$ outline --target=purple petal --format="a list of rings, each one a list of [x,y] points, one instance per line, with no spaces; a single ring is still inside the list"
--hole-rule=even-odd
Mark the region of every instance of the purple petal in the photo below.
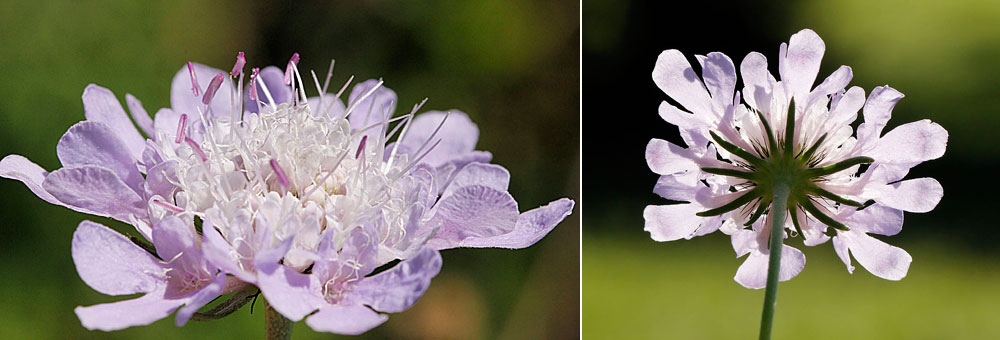
[[[233,275],[248,283],[256,283],[256,275],[252,272],[240,267],[237,259],[233,257],[232,253],[235,252],[233,248],[214,227],[203,228],[204,234],[202,245],[203,256],[210,264],[220,268],[225,272]],[[210,221],[206,221],[205,224],[210,224]]]
[[[73,125],[60,139],[57,145],[57,154],[63,167],[72,167],[92,165],[102,166],[114,171],[120,179],[136,192],[142,192],[141,187],[144,179],[136,166],[137,160],[130,152],[128,148],[113,130],[103,123],[85,121]]]
[[[175,141],[181,114],[169,108],[161,108],[154,116],[154,126],[156,134],[150,138],[159,140],[161,135],[168,141]],[[188,116],[188,122],[189,124],[193,122],[192,117]]]
[[[901,231],[903,223],[903,211],[887,207],[881,204],[873,204],[848,216],[844,222],[851,230],[856,230],[890,236],[898,234]]]
[[[164,298],[162,289],[135,299],[84,307],[80,306],[74,310],[84,327],[91,330],[113,331],[135,326],[148,325],[169,315],[178,307],[186,301],[182,299],[173,300]]]
[[[855,268],[852,264],[849,253],[848,245],[843,238],[839,237],[833,237],[833,245],[836,253],[841,260],[846,266],[849,273],[853,274]]]
[[[650,205],[645,208],[643,214],[645,221],[645,226],[644,230],[651,234],[652,239],[662,242],[682,239],[690,239],[706,219],[695,215],[698,211],[705,210],[700,205],[694,204],[676,204],[672,205]]]
[[[169,200],[173,198],[173,193],[177,188],[174,183],[178,183],[177,175],[178,161],[174,160],[170,160],[155,165],[148,169],[146,179],[144,183],[144,189],[147,197],[159,196]]]
[[[500,191],[507,191],[510,178],[509,172],[502,166],[493,164],[471,163],[459,171],[447,186],[441,197],[446,197],[457,190],[466,186],[481,185]]]
[[[356,335],[361,334],[383,323],[388,320],[388,316],[377,313],[366,307],[357,305],[349,306],[328,306],[321,309],[315,314],[309,317],[306,322],[312,329],[318,331],[349,335]]]
[[[153,229],[152,240],[159,256],[166,261],[177,264],[178,261],[185,262],[192,261],[201,257],[200,252],[195,242],[195,232],[192,225],[184,222],[177,216],[171,215],[158,222]]]
[[[736,282],[747,288],[756,289],[766,288],[769,254],[756,250],[751,252],[747,259],[739,268],[734,278]],[[805,264],[805,257],[803,253],[794,247],[783,245],[781,257],[781,262],[779,276],[779,281],[785,281],[789,280],[801,272]]]
[[[292,102],[293,94],[290,86],[284,84],[284,72],[279,68],[275,66],[268,66],[259,72],[259,76],[267,88],[276,104],[288,103]],[[244,109],[249,112],[258,113],[258,106],[256,101],[250,99],[249,93],[250,87],[248,84],[244,96],[245,100]],[[268,100],[261,86],[256,86],[258,100],[269,105]]]
[[[757,52],[751,52],[742,61],[740,67],[740,72],[743,77],[744,87],[743,94],[746,102],[753,108],[760,110],[766,109],[770,107],[770,96],[764,95],[771,92],[772,84],[776,81],[767,69],[767,60],[765,56]]]
[[[121,105],[112,92],[107,89],[94,84],[89,84],[85,90],[82,97],[87,121],[102,123],[108,126],[121,140],[128,148],[134,159],[140,158],[145,146],[145,140],[139,133],[128,117]]]
[[[783,53],[779,54],[779,73],[789,96],[797,98],[797,102],[804,103],[808,100],[804,96],[808,94],[817,77],[823,55],[825,51],[825,45],[822,39],[812,30],[804,29],[793,35],[790,39],[788,45],[782,44]]]
[[[127,93],[126,96],[126,102],[132,117],[135,122],[146,134],[146,135],[151,137],[155,136],[155,131],[153,127],[153,121],[139,100],[131,94]]]
[[[691,158],[690,151],[667,141],[653,138],[647,145],[645,155],[647,164],[652,171],[661,175],[668,175],[687,170],[697,168],[697,166]]]
[[[65,205],[58,200],[43,188],[42,184],[48,174],[44,169],[22,156],[18,155],[9,155],[0,160],[0,177],[12,179],[20,181],[26,185],[36,196],[52,204]]]
[[[899,280],[906,276],[912,258],[905,250],[889,245],[862,232],[854,231],[839,233],[835,238],[842,238],[849,250],[862,266],[874,275],[887,280]]]
[[[193,94],[191,90],[192,86],[191,77],[187,65],[184,65],[175,75],[172,81],[170,99],[171,109],[176,112],[188,114],[189,118],[199,117],[199,110],[204,113],[206,117],[214,115],[229,117],[232,113],[231,93],[228,89],[232,87],[232,80],[227,76],[222,83],[222,88],[211,102],[211,113],[206,112],[205,106],[201,101],[201,97]],[[213,76],[223,71],[197,63],[191,63],[200,88],[207,88]]]
[[[226,275],[220,273],[213,278],[212,282],[202,288],[188,298],[184,306],[179,309],[174,323],[179,327],[184,325],[191,317],[199,309],[209,303],[220,295],[223,289],[226,285]]]
[[[479,129],[464,112],[452,110],[443,125],[440,124],[447,114],[445,112],[431,111],[416,116],[410,124],[409,129],[400,146],[406,146],[410,152],[417,152],[420,146],[429,139],[428,148],[440,138],[441,142],[421,161],[436,167],[456,158],[474,151],[479,135]],[[440,126],[440,130],[432,138],[431,134]],[[419,155],[410,154],[411,157],[418,157]]]
[[[732,105],[736,82],[736,72],[735,67],[731,59],[723,53],[715,52],[711,52],[703,59],[702,66],[702,72],[705,84],[713,100],[722,108]]]
[[[865,103],[865,94],[862,88],[855,86],[849,89],[837,99],[830,111],[830,116],[832,120],[849,124],[853,122],[857,119],[857,112],[862,108]]]
[[[372,79],[356,84],[353,88],[347,103],[348,108],[353,108],[348,119],[353,129],[360,129],[382,121],[393,115],[395,111],[397,96],[394,91],[382,85],[372,93],[363,101],[359,102],[359,99],[369,92],[380,81]]]
[[[319,308],[329,306],[319,291],[322,283],[316,279],[315,275],[305,275],[285,266],[275,263],[257,265],[258,275],[257,285],[271,306],[281,314],[293,321],[298,321]]]
[[[166,285],[162,276],[165,270],[161,267],[157,259],[133,243],[124,236],[102,225],[89,221],[82,221],[74,233],[71,247],[73,259],[80,277],[86,284],[99,292],[109,295],[122,295],[153,291]]]
[[[351,290],[351,294],[357,296],[358,300],[380,312],[393,313],[401,312],[409,308],[422,296],[429,286],[432,278],[439,273],[442,261],[439,252],[431,248],[425,248],[411,258],[401,262],[391,269],[362,280]]]
[[[125,184],[113,171],[97,166],[86,166],[73,168],[63,168],[52,172],[47,176],[42,184],[45,189],[61,202],[91,214],[114,218],[130,224],[130,214],[140,218],[145,218],[147,214],[145,207],[146,202],[134,191]]]
[[[948,132],[941,126],[927,119],[919,121],[908,123],[895,128],[884,135],[870,155],[880,163],[914,165],[921,162],[938,158],[944,154],[948,138]]]
[[[811,104],[815,101],[841,91],[846,88],[853,76],[852,69],[848,66],[841,66],[823,81],[823,82],[816,86],[810,94],[809,100],[809,104]]]
[[[873,198],[877,202],[893,208],[899,209],[912,212],[927,212],[933,209],[940,201],[943,195],[943,189],[940,183],[936,180],[932,178],[917,178],[880,186],[870,186],[865,188],[864,196]]]
[[[658,57],[652,75],[654,82],[664,93],[679,103],[687,110],[693,112],[696,116],[712,112],[711,99],[708,92],[684,55],[677,50],[665,50]]]
[[[665,121],[676,126],[682,130],[690,130],[705,124],[704,120],[699,116],[682,110],[672,105],[665,101],[662,101],[658,109],[658,112],[661,118]],[[688,146],[693,146],[689,144]]]
[[[470,237],[489,237],[509,233],[514,229],[519,216],[517,202],[507,193],[483,186],[477,185],[462,188],[440,201],[436,207],[436,213],[430,223],[442,223],[439,231],[430,241],[440,249],[462,241]]]
[[[460,247],[479,248],[494,247],[498,248],[519,249],[528,247],[536,243],[544,237],[572,212],[575,202],[567,198],[562,198],[546,205],[521,214],[518,219],[514,230],[509,233],[487,238],[471,237],[461,242]]]
[[[873,89],[865,103],[863,112],[864,118],[864,123],[859,126],[857,134],[859,143],[866,141],[879,139],[878,138],[891,116],[891,112],[898,101],[904,97],[902,93],[888,86],[880,86]]]

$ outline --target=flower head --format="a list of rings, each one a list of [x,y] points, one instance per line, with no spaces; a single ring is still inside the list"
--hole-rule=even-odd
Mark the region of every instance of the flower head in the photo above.
[[[873,238],[869,234],[895,235],[902,229],[902,211],[925,212],[934,208],[944,192],[937,181],[930,178],[902,180],[911,167],[944,154],[948,131],[928,120],[905,124],[881,135],[893,108],[903,94],[887,86],[877,87],[865,101],[863,90],[857,86],[844,90],[852,76],[850,67],[842,66],[814,88],[825,44],[813,30],[803,30],[792,36],[790,42],[780,46],[778,65],[780,81],[769,73],[765,56],[752,51],[739,65],[745,86],[741,92],[736,91],[736,68],[728,56],[717,52],[697,57],[702,69],[701,80],[681,52],[669,49],[660,54],[652,75],[657,86],[685,108],[687,112],[664,101],[659,108],[660,117],[678,127],[687,149],[660,139],[652,139],[646,149],[647,164],[661,176],[653,190],[662,197],[686,203],[645,207],[645,228],[656,241],[686,239],[719,230],[731,236],[738,256],[750,254],[735,276],[736,281],[749,288],[764,288],[767,265],[769,221],[776,214],[786,214],[786,237],[802,236],[806,246],[815,246],[833,238],[835,250],[852,272],[849,252],[872,274],[895,281],[905,276],[912,258],[904,251]],[[787,280],[800,273],[806,259],[799,250],[783,244],[780,280]],[[772,211],[772,196],[779,185],[789,193],[786,211]],[[855,130],[852,125],[863,107],[864,122]]]
[[[170,108],[160,109],[151,120],[139,101],[128,94],[127,102],[135,122],[149,138],[141,137],[110,90],[90,84],[83,95],[87,120],[71,127],[56,148],[64,167],[50,173],[21,156],[11,155],[0,161],[0,176],[21,180],[41,199],[83,212],[111,217],[133,225],[156,249],[123,262],[89,253],[107,245],[134,252],[142,248],[108,229],[88,221],[81,225],[77,234],[100,236],[74,239],[75,255],[82,278],[97,290],[111,294],[148,293],[134,302],[137,308],[151,300],[157,313],[114,317],[96,306],[79,308],[78,313],[88,328],[115,329],[148,323],[168,315],[179,306],[178,324],[183,324],[199,308],[224,292],[256,286],[275,309],[291,320],[304,319],[316,330],[357,335],[387,320],[385,313],[403,312],[421,296],[442,266],[438,250],[459,247],[524,248],[537,242],[571,212],[574,202],[566,198],[522,214],[507,189],[510,174],[501,166],[489,164],[490,153],[475,150],[479,130],[466,114],[455,110],[417,114],[425,102],[418,103],[406,114],[395,118],[396,94],[377,79],[357,83],[344,101],[340,100],[354,78],[332,95],[313,78],[318,96],[308,98],[295,53],[283,72],[276,67],[254,68],[246,85],[242,52],[230,73],[190,62],[173,77]],[[88,274],[97,270],[137,286],[127,291],[106,290]],[[134,273],[155,273],[155,280]]]

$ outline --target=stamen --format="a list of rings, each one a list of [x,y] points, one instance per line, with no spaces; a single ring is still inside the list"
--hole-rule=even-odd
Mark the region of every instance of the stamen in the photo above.
[[[258,98],[256,86],[256,80],[258,76],[260,68],[253,68],[250,81],[250,89],[249,98],[253,101],[258,101]]]
[[[366,141],[367,141],[368,135],[366,135],[362,137],[362,138],[355,156],[356,159],[360,156],[365,147]]]
[[[187,114],[181,114],[176,134],[175,143],[178,144],[184,140],[185,136],[185,132],[187,121]]]
[[[207,161],[207,157],[203,150],[201,149],[195,141],[187,137],[184,137],[184,142],[188,144],[200,158],[203,162]]]
[[[294,53],[286,66],[286,69],[284,75],[284,81],[285,85],[291,85],[292,80],[292,72],[293,64],[297,64],[299,60],[299,53]]]
[[[153,203],[165,209],[174,213],[181,213],[185,210],[177,206],[163,201],[158,199],[153,199]]]
[[[238,52],[238,54],[236,62],[233,67],[232,71],[230,73],[233,77],[238,76],[241,74],[242,70],[246,63],[246,58],[245,60],[244,52]]]
[[[189,61],[187,64],[188,70],[189,68],[189,73],[192,84],[192,90],[195,97],[199,96],[200,90],[196,76],[196,74],[193,67],[193,63]]]
[[[224,73],[220,72],[212,79],[206,89],[205,94],[202,98],[203,104],[208,105],[211,101],[214,96],[221,85],[225,77]]]
[[[283,188],[287,188],[290,186],[290,182],[284,171],[280,166],[276,160],[276,159],[272,158],[269,162],[271,167],[275,173],[279,183]]]

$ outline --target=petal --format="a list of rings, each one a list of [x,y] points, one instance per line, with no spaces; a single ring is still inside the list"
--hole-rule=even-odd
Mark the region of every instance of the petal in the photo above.
[[[199,309],[219,297],[226,284],[226,274],[220,273],[213,278],[212,282],[202,288],[188,298],[184,306],[179,309],[174,323],[179,327],[184,325],[191,317]]]
[[[392,90],[382,85],[361,102],[360,99],[371,91],[374,86],[378,85],[379,80],[371,79],[354,86],[348,100],[348,109],[350,110],[348,118],[353,129],[360,129],[380,122],[388,118],[393,116],[395,110],[397,98],[396,93]]]
[[[698,181],[698,172],[692,171],[678,173],[677,174],[660,176],[652,191],[664,198],[672,200],[681,201],[694,202],[697,196],[698,192],[702,188],[707,188]]]
[[[479,129],[465,113],[456,110],[452,110],[447,113],[438,111],[431,111],[418,115],[413,119],[400,146],[406,146],[410,152],[417,152],[421,145],[428,142],[424,152],[440,138],[441,142],[429,153],[421,161],[434,166],[439,166],[455,158],[474,151],[479,135]],[[436,135],[432,136],[437,127],[441,126]],[[420,155],[410,154],[411,160]],[[447,114],[447,120],[442,123]]]
[[[661,175],[670,175],[681,171],[695,169],[698,165],[690,158],[693,158],[690,151],[667,141],[653,138],[647,145],[646,150],[646,158],[647,164],[652,171]]]
[[[444,198],[463,187],[475,185],[482,185],[500,191],[507,192],[510,179],[510,173],[502,166],[493,164],[471,163],[458,172],[448,185],[441,197]]]
[[[702,64],[702,73],[705,84],[713,100],[722,108],[732,106],[736,82],[736,72],[735,67],[732,61],[727,55],[717,52],[712,52],[707,55]]]
[[[192,225],[184,222],[177,216],[171,215],[158,222],[153,229],[153,242],[159,256],[166,261],[176,264],[176,261],[182,261],[186,262],[201,258],[200,252],[195,242],[195,232]]]
[[[926,119],[920,121],[908,123],[895,128],[884,135],[870,155],[880,163],[895,164],[915,164],[940,157],[945,153],[948,137],[948,132],[938,124]]]
[[[666,101],[662,101],[658,110],[660,116],[663,120],[676,126],[682,130],[690,130],[706,124],[701,117],[682,110],[670,104]]]
[[[84,307],[80,306],[74,310],[84,327],[91,330],[111,331],[136,326],[148,325],[160,319],[167,317],[185,301],[181,299],[173,300],[164,298],[163,291],[156,291],[135,299]]]
[[[248,283],[256,283],[257,279],[255,273],[240,267],[236,258],[234,258],[238,253],[223,237],[215,227],[202,229],[204,232],[202,246],[204,258],[212,265],[220,268],[225,272],[231,274]],[[206,220],[206,224],[211,223]]]
[[[429,241],[438,249],[449,247],[470,237],[490,237],[508,233],[515,229],[519,214],[516,201],[507,193],[484,186],[476,185],[461,188],[448,197],[441,200],[435,208],[436,212],[430,223],[441,223],[438,233]]]
[[[275,263],[269,263],[257,266],[257,284],[270,306],[286,317],[293,321],[298,321],[307,315],[320,308],[328,305],[319,291],[321,283],[312,275],[303,274],[285,266]]]
[[[154,116],[154,127],[156,131],[156,135],[150,137],[159,140],[162,136],[166,141],[175,142],[176,136],[181,114],[169,108],[160,108]],[[190,127],[194,121],[201,118],[191,117],[189,114],[187,122],[188,127]]]
[[[865,103],[865,94],[863,89],[857,86],[854,86],[849,89],[842,95],[837,98],[835,103],[830,110],[830,114],[831,120],[848,124],[854,122],[857,118],[857,112],[862,108]]]
[[[122,235],[102,225],[89,221],[82,221],[74,233],[71,247],[73,259],[79,276],[86,284],[99,292],[109,295],[122,295],[153,291],[166,285],[162,276],[164,272],[157,259]]]
[[[943,189],[940,183],[936,180],[932,178],[920,178],[907,180],[886,185],[879,185],[866,187],[863,196],[872,198],[877,202],[893,208],[900,209],[906,211],[921,213],[931,211],[939,202],[943,195]]]
[[[57,145],[57,155],[64,167],[72,167],[92,165],[102,166],[114,171],[121,180],[138,193],[142,192],[141,187],[144,179],[136,166],[137,159],[113,130],[107,124],[89,121],[85,121],[73,125],[60,139]]]
[[[148,169],[146,179],[143,184],[144,190],[148,197],[158,196],[172,200],[174,192],[177,188],[174,183],[179,183],[177,176],[178,160],[170,160],[158,164]]]
[[[804,29],[795,34],[791,37],[786,49],[779,57],[779,72],[782,82],[787,90],[789,97],[797,97],[797,102],[805,103],[807,98],[803,97],[808,94],[817,77],[823,55],[825,51],[825,45],[822,39],[812,30]]]
[[[195,96],[191,90],[192,84],[188,68],[185,64],[174,76],[171,86],[170,101],[171,109],[179,114],[189,114],[189,124],[198,119],[190,119],[200,116],[199,112],[205,113],[206,118],[210,115],[229,117],[232,113],[231,91],[229,90],[233,85],[230,77],[225,77],[219,91],[215,95],[210,103],[211,113],[207,112],[200,95],[204,95],[204,91],[199,92],[199,96]],[[226,73],[220,70],[197,63],[191,63],[195,73],[201,89],[206,89],[212,78],[219,73]]]
[[[833,239],[833,244],[835,251],[838,256],[846,266],[849,273],[853,273],[855,267],[851,263],[851,261],[848,248],[848,244],[844,241],[843,237],[835,236]]]
[[[290,86],[284,84],[284,73],[282,69],[275,66],[268,66],[261,70],[258,75],[265,85],[272,98],[276,104],[287,103],[291,103],[294,96]],[[250,85],[246,83],[246,88],[244,91],[244,109],[249,112],[258,113],[258,104],[249,98]],[[257,90],[257,98],[266,105],[270,105],[263,88],[258,83]],[[211,76],[218,72],[208,74]],[[190,87],[190,82],[187,86]]]
[[[844,233],[839,233],[838,237],[843,237],[851,253],[863,267],[876,276],[889,280],[899,280],[906,276],[909,266],[912,261],[912,257],[903,249],[887,244],[864,233],[860,232],[846,232]]]
[[[650,233],[652,238],[657,241],[671,241],[681,239],[690,239],[706,219],[695,215],[699,211],[703,210],[701,206],[696,204],[676,204],[674,205],[650,205],[645,207],[643,215],[645,220],[645,226],[644,230]]]
[[[422,296],[429,286],[432,278],[439,273],[442,261],[439,252],[431,248],[425,248],[415,256],[402,262],[392,268],[376,275],[362,279],[349,293],[356,296],[358,300],[380,312],[393,313],[401,312],[409,308]]]
[[[87,121],[102,123],[108,126],[120,139],[127,147],[134,158],[139,159],[145,147],[145,140],[139,133],[126,114],[120,103],[110,90],[94,84],[90,84],[85,89],[82,97]]]
[[[663,51],[658,57],[652,73],[652,77],[657,86],[666,94],[685,108],[697,115],[712,113],[711,100],[706,89],[688,61],[680,51],[671,49]]]
[[[64,205],[43,188],[42,184],[45,178],[49,174],[44,169],[22,156],[13,154],[4,157],[0,162],[0,177],[12,179],[20,181],[26,185],[36,196],[51,204]]]
[[[756,289],[766,288],[767,278],[769,255],[759,251],[753,251],[739,268],[734,278],[736,282],[747,288]],[[781,257],[781,262],[779,276],[779,281],[786,281],[796,276],[804,268],[805,262],[805,257],[803,253],[794,247],[783,245]]]
[[[853,77],[852,69],[848,66],[841,66],[829,76],[821,83],[814,88],[810,94],[809,104],[811,104],[815,101],[840,91],[844,89]]]
[[[306,322],[312,329],[318,331],[349,335],[356,335],[361,334],[383,323],[388,320],[388,316],[377,313],[366,307],[357,305],[349,306],[330,306],[322,308],[316,313],[309,317]]]
[[[126,96],[126,102],[132,117],[135,122],[146,134],[146,135],[151,137],[155,136],[155,131],[153,127],[153,122],[141,102],[131,94],[127,93]]]
[[[901,231],[903,223],[903,211],[879,204],[873,204],[848,216],[843,223],[853,230],[856,230],[890,236],[897,234]]]
[[[857,135],[859,142],[873,140],[877,140],[891,116],[891,112],[898,101],[904,97],[902,93],[888,86],[880,86],[873,89],[865,103],[863,112],[864,118],[864,123],[859,126]]]
[[[529,247],[542,239],[572,212],[575,202],[567,198],[562,198],[546,205],[521,214],[518,219],[514,230],[509,233],[487,238],[471,237],[461,242],[460,247],[479,248],[494,247],[498,248],[519,249]]]
[[[770,105],[770,98],[767,94],[772,92],[771,88],[775,80],[767,69],[767,61],[765,56],[757,52],[751,52],[742,61],[740,67],[740,72],[743,77],[744,87],[743,94],[747,103],[752,107],[759,110],[769,109]]]
[[[145,203],[137,193],[130,188],[112,171],[98,166],[84,166],[86,167],[64,168],[52,172],[44,179],[43,187],[57,199],[67,205],[80,209],[85,212],[96,215],[110,217],[128,223],[130,214],[144,219],[147,215]]]

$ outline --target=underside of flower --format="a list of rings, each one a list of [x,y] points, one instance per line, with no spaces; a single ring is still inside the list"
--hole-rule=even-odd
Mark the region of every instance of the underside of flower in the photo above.
[[[750,226],[764,214],[769,212],[775,186],[780,183],[789,187],[788,211],[797,232],[801,233],[797,211],[802,209],[827,226],[842,230],[850,230],[844,224],[830,217],[823,207],[829,203],[835,212],[835,205],[845,205],[860,208],[865,204],[841,196],[823,187],[828,177],[856,166],[874,162],[870,157],[858,156],[820,167],[816,165],[829,163],[824,159],[825,152],[819,152],[828,135],[822,135],[810,145],[797,142],[795,128],[795,103],[791,100],[787,113],[784,135],[776,136],[767,118],[761,112],[753,110],[757,117],[765,140],[751,139],[752,151],[741,148],[713,131],[709,132],[712,139],[720,148],[740,158],[731,162],[740,169],[728,168],[702,167],[701,170],[707,173],[731,177],[744,181],[732,187],[734,191],[740,193],[737,198],[721,206],[697,213],[698,217],[716,216],[738,209],[749,215],[745,226]]]

